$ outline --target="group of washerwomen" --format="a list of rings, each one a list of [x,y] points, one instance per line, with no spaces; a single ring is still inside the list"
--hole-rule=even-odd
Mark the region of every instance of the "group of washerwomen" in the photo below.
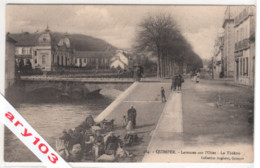
[[[69,129],[68,131],[64,130],[62,135],[56,142],[56,149],[59,154],[67,161],[74,162],[78,162],[82,160],[101,161],[114,161],[118,158],[130,157],[134,156],[124,149],[122,141],[119,136],[115,136],[112,131],[102,134],[99,123],[95,123],[93,118],[90,114],[80,125],[73,129]]]

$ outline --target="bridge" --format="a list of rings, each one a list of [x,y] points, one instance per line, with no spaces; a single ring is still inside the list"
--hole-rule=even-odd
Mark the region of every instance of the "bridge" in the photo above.
[[[98,93],[100,90],[105,89],[115,89],[123,91],[127,88],[133,83],[133,79],[131,78],[81,78],[77,77],[55,76],[21,76],[21,81],[23,89],[23,91],[25,94],[44,89],[52,89],[56,90],[61,93],[62,96],[66,96],[74,98],[80,98],[92,93]]]

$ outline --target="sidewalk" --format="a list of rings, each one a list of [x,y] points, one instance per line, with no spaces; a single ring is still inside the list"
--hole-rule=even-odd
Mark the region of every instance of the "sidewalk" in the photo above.
[[[182,93],[178,92],[173,92],[170,96],[170,97],[164,109],[157,126],[155,130],[150,143],[147,149],[147,152],[144,157],[142,161],[145,162],[172,162],[173,160],[174,155],[168,155],[167,153],[167,157],[164,157],[164,155],[158,155],[160,151],[163,151],[174,152],[169,150],[174,149],[179,149],[183,146],[182,135],[183,129],[182,108]]]
[[[166,104],[161,102],[161,87],[164,87],[166,94],[167,99],[170,94],[170,89],[171,83],[167,82],[137,82],[132,85],[109,106],[99,115],[95,119],[96,121],[100,121],[104,119],[104,118],[108,120],[115,119],[114,123],[116,127],[114,132],[122,138],[124,137],[126,132],[123,126],[123,115],[127,116],[127,112],[129,108],[133,105],[137,112],[137,116],[136,121],[137,125],[134,131],[137,132],[139,137],[143,137],[141,144],[133,146],[127,148],[127,150],[136,156],[133,158],[126,158],[121,162],[141,162],[147,149],[147,147],[151,139],[151,131],[155,130],[156,126]]]

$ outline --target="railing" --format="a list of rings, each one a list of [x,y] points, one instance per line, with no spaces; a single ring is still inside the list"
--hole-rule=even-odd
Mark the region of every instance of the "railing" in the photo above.
[[[243,50],[249,48],[249,39],[245,39],[236,43],[235,44],[235,51],[238,51]]]

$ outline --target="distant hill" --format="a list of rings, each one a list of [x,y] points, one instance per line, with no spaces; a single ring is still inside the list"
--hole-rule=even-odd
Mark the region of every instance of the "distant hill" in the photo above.
[[[77,51],[100,51],[109,50],[113,50],[118,49],[104,40],[96,38],[91,36],[80,34],[67,34],[67,35],[69,38],[71,43],[71,47],[75,49]],[[63,38],[65,35],[65,33],[52,32],[51,34],[54,40],[57,39],[57,40]]]
[[[81,34],[72,34],[55,32],[51,32],[52,40],[52,45],[57,45],[60,40],[61,39],[62,39],[66,36],[70,39],[70,43],[71,47],[77,51],[103,51],[107,50],[112,51],[118,49],[104,40],[90,36]],[[16,45],[17,44],[23,46],[30,46],[37,45],[37,43],[38,39],[41,34],[42,33],[33,33],[26,32],[22,33],[11,33],[13,34],[8,33],[9,36],[17,41]]]

